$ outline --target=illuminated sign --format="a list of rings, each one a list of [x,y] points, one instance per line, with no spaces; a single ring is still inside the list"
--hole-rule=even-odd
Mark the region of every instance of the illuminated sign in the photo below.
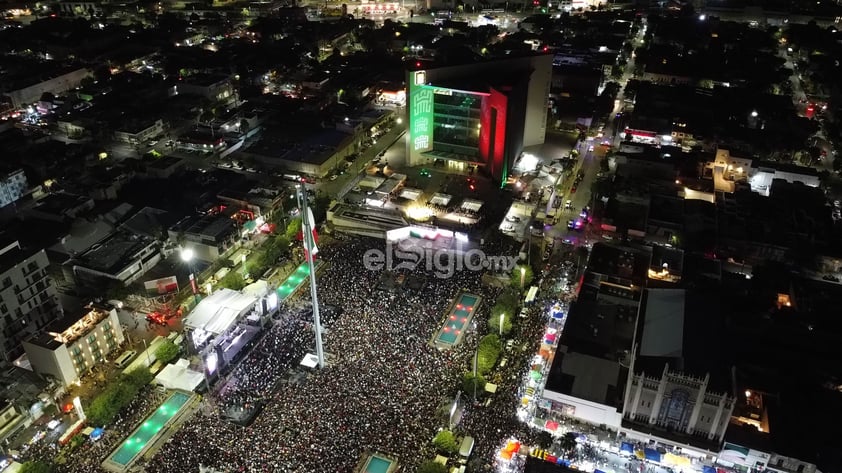
[[[412,87],[410,102],[410,119],[411,129],[410,134],[413,150],[423,152],[431,150],[433,146],[433,115],[434,93],[432,88],[422,85],[417,87]]]
[[[434,92],[435,94],[442,95],[452,96],[452,90],[448,89],[442,89],[438,88],[434,90]]]
[[[424,71],[416,71],[414,77],[414,84],[417,85],[422,85],[426,83],[426,72]]]

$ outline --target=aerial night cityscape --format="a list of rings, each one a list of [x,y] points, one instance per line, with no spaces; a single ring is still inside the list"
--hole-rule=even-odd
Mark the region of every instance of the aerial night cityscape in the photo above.
[[[0,345],[0,473],[842,473],[842,62],[842,0],[0,0]]]

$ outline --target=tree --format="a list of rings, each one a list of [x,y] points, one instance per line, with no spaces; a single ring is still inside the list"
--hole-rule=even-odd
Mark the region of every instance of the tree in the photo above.
[[[496,312],[498,305],[495,305],[492,309],[492,313],[489,319],[489,326],[491,331],[499,334],[501,331],[501,314],[503,319],[502,330],[502,334],[508,334],[512,328],[513,311],[502,311]]]
[[[246,283],[239,271],[231,271],[219,281],[219,285],[223,287],[238,291],[245,287]]]
[[[155,354],[156,359],[163,364],[167,364],[174,360],[178,355],[181,349],[171,341],[166,340],[156,349]]]
[[[496,334],[489,334],[481,339],[478,346],[477,361],[477,371],[482,374],[484,374],[490,371],[496,363],[502,349],[502,344],[499,338]]]
[[[116,380],[108,385],[103,392],[94,398],[87,410],[87,416],[91,425],[104,426],[110,423],[117,415],[123,407],[133,400],[142,387],[152,381],[154,375],[146,368],[138,368],[122,375]]]
[[[312,209],[314,217],[315,222],[321,222],[326,218],[327,214],[327,210],[329,209],[331,202],[331,198],[326,194],[320,191],[317,195],[313,201],[312,205]]]
[[[519,265],[513,269],[511,276],[511,286],[522,291],[526,289],[530,284],[534,277],[532,269],[529,265]]]
[[[513,313],[515,312],[519,304],[520,299],[520,295],[518,291],[512,288],[506,288],[499,294],[496,300],[496,304],[501,306],[506,310]]]
[[[448,454],[452,454],[458,451],[458,446],[454,434],[448,430],[442,430],[434,437],[433,442],[434,446],[441,452]]]
[[[286,229],[285,236],[291,241],[297,239],[299,231],[301,232],[302,225],[302,221],[301,217],[296,217],[290,221]]]
[[[154,378],[154,376],[148,368],[140,367],[122,375],[120,379],[124,384],[128,384],[139,390],[143,386],[151,382]]]
[[[463,374],[462,384],[462,388],[463,392],[473,397],[474,392],[480,393],[484,391],[486,383],[485,378],[481,375],[478,374],[476,377],[470,372]],[[476,391],[474,390],[476,387]]]
[[[448,471],[446,465],[430,460],[429,460],[419,466],[417,473],[447,473]]]
[[[28,461],[23,464],[20,470],[21,473],[51,473],[53,470],[53,466],[51,463],[39,460],[34,461]]]
[[[551,447],[553,442],[552,436],[548,431],[543,431],[538,434],[536,440],[537,444],[543,449],[547,449]]]
[[[560,440],[560,446],[563,451],[568,453],[575,449],[577,444],[576,439],[576,434],[571,432],[567,432]]]

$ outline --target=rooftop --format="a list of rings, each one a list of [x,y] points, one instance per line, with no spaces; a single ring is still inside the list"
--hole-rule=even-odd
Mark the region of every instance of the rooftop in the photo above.
[[[36,253],[41,250],[26,249],[22,249],[18,241],[13,242],[3,242],[3,247],[0,251],[0,272],[5,272],[17,265]]]
[[[78,319],[70,316],[66,316],[48,325],[41,334],[32,338],[29,342],[51,349],[56,349],[60,344],[70,345],[80,338],[86,335],[105,319],[110,316],[110,311],[91,305],[86,308],[87,312]]]
[[[223,239],[236,230],[234,221],[229,218],[217,215],[202,215],[188,217],[175,224],[171,230],[188,234],[199,235],[212,238],[216,241]]]
[[[640,289],[647,279],[651,256],[651,250],[647,246],[642,248],[610,245],[601,242],[594,244],[588,263],[587,273],[590,273],[590,278],[586,273],[585,284],[600,284],[607,283]]]
[[[710,340],[721,340],[728,330],[721,310],[718,294],[712,290],[692,288],[688,289],[649,289],[644,293],[641,312],[642,319],[638,325],[638,355],[635,361],[635,372],[658,373],[663,371],[664,364],[669,363],[670,369],[701,378],[706,374],[710,374],[709,387],[716,392],[732,392],[732,382],[730,366],[734,363],[731,351],[726,347],[712,348]]]
[[[114,233],[109,237],[93,246],[75,259],[82,266],[102,272],[112,274],[118,273],[133,261],[134,257],[153,242],[151,238],[125,232],[119,231]]]

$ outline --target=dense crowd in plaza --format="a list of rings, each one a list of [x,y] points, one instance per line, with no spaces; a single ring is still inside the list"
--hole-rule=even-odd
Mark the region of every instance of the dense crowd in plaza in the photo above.
[[[165,400],[165,394],[157,390],[150,385],[141,390],[129,405],[120,412],[116,420],[106,427],[101,438],[95,442],[86,442],[70,455],[66,457],[67,463],[55,465],[57,473],[97,473],[103,471],[100,465],[108,454],[135,429],[140,422]],[[52,452],[41,451],[37,452],[30,452],[29,459],[40,459],[51,458],[59,452],[51,446],[47,446]]]
[[[325,345],[329,365],[324,370],[309,371],[299,366],[300,359],[315,347],[311,318],[301,314],[309,303],[309,293],[303,290],[298,299],[291,301],[239,366],[218,381],[200,409],[172,434],[152,459],[139,465],[147,472],[195,473],[200,465],[227,472],[351,472],[367,450],[394,456],[410,471],[422,460],[434,457],[431,440],[439,427],[446,426],[452,400],[470,363],[479,334],[485,333],[486,316],[499,290],[481,284],[482,272],[458,271],[449,279],[440,279],[420,268],[412,274],[425,282],[422,288],[381,284],[384,277],[406,280],[363,269],[363,253],[381,241],[344,241],[321,249],[320,257],[328,264],[318,278],[321,304],[342,309],[324,311]],[[518,395],[513,383],[504,383],[490,407],[475,406],[463,395],[464,407],[459,429],[477,438],[476,456],[489,472],[496,447],[513,432],[525,440],[535,437],[514,415]],[[105,457],[163,400],[163,394],[148,387],[107,431],[100,441],[83,445],[58,472],[98,472]],[[483,296],[478,313],[463,342],[450,350],[440,351],[428,343],[440,327],[449,305],[461,291]],[[517,380],[528,365],[524,358],[532,354],[532,347],[521,353],[510,353],[511,363],[497,377]],[[247,428],[223,419],[226,413],[259,405],[264,408]],[[539,322],[519,325],[523,339],[535,339],[541,328]],[[488,248],[503,251],[509,248]]]
[[[450,280],[427,276],[425,286],[416,292],[400,289],[394,292],[376,290],[381,273],[363,270],[361,257],[374,241],[367,241],[368,247],[351,241],[325,248],[320,255],[330,266],[319,276],[320,302],[345,309],[338,319],[325,321],[325,343],[329,366],[295,383],[279,383],[313,346],[312,326],[295,317],[282,318],[235,371],[215,399],[218,407],[265,400],[265,407],[253,424],[244,428],[221,420],[216,416],[201,412],[178,430],[146,467],[147,472],[195,472],[199,464],[227,471],[270,472],[351,472],[365,451],[379,451],[395,456],[402,463],[412,465],[432,454],[430,441],[443,421],[471,354],[471,340],[450,351],[440,351],[427,343],[440,326],[448,305],[461,290],[484,296],[487,311],[497,291],[482,288],[479,272],[457,272]],[[476,420],[476,428],[489,428],[488,436],[502,436],[497,423],[484,424]]]

